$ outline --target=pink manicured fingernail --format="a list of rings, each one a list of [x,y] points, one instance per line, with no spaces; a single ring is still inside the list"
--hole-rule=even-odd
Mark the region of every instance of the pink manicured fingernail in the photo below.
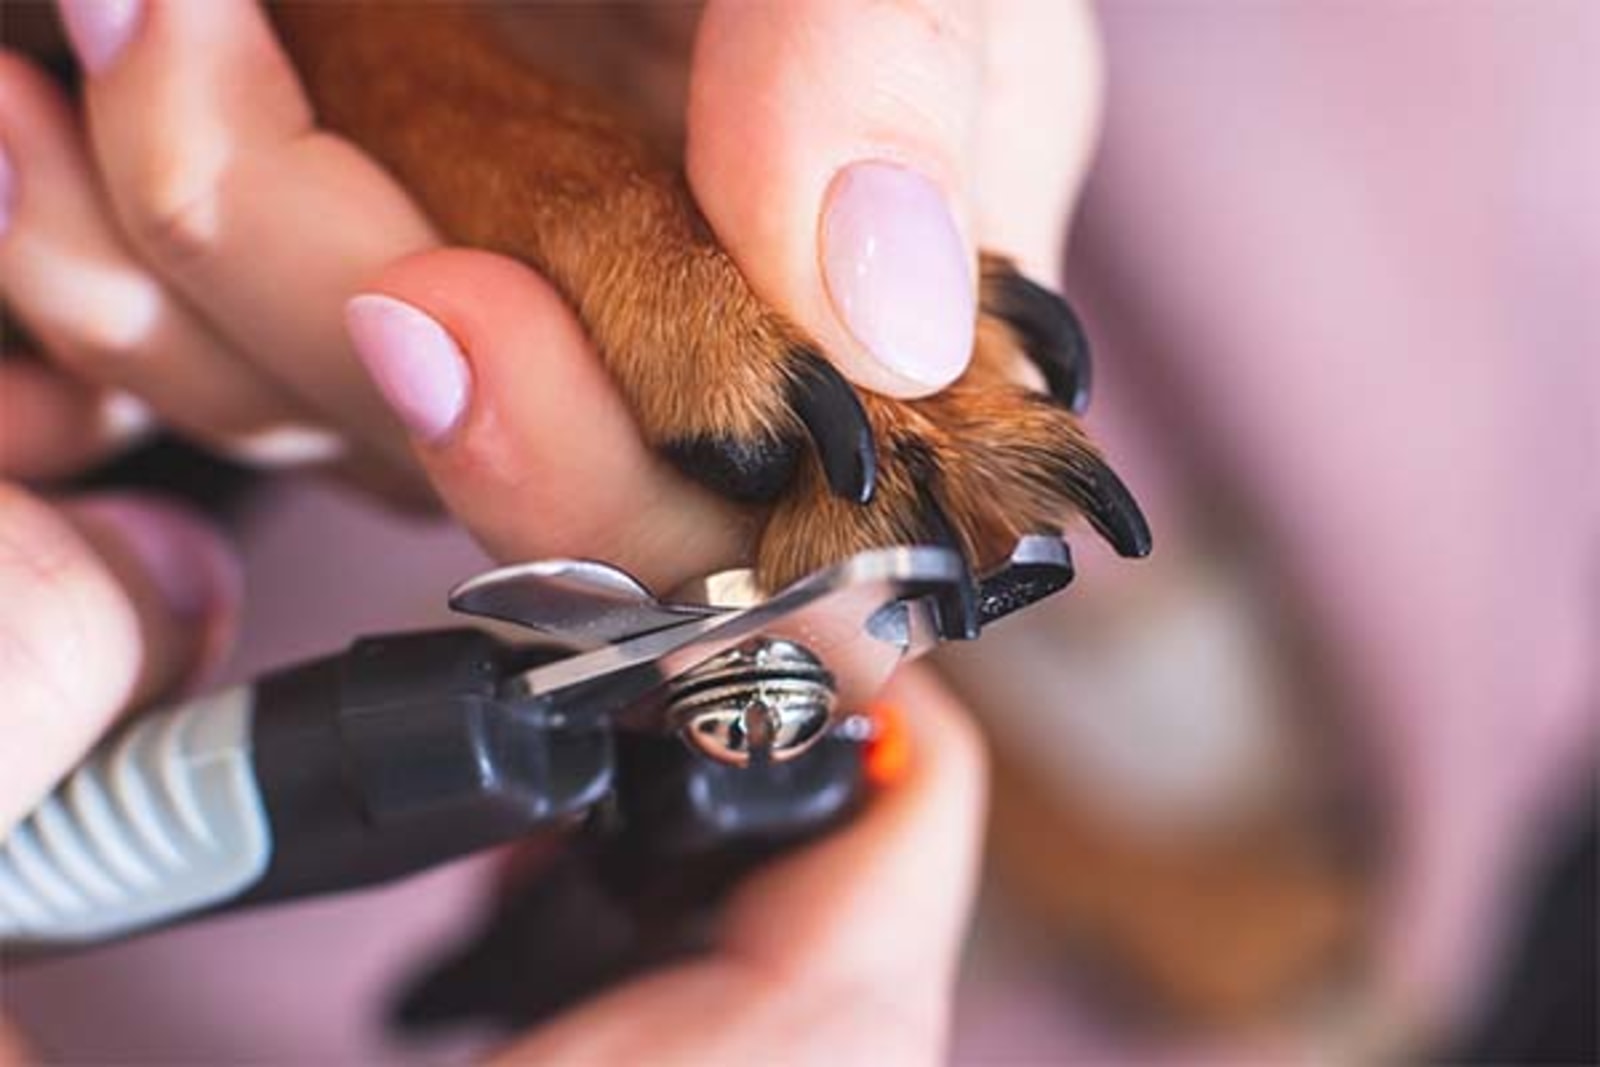
[[[143,8],[143,0],[58,0],[58,7],[70,41],[83,67],[91,74],[100,73],[112,63],[134,33]]]
[[[222,538],[199,517],[179,507],[134,497],[104,496],[85,499],[73,505],[74,513],[112,531],[138,563],[175,617],[188,622],[210,618],[229,610],[239,600],[242,581],[239,563]]]
[[[346,305],[346,326],[356,351],[381,392],[412,434],[426,441],[437,441],[450,431],[463,415],[471,388],[467,364],[458,345],[438,322],[413,306],[391,297],[380,295],[360,295]]]
[[[12,218],[15,195],[15,173],[4,145],[0,145],[0,237],[8,231]]]
[[[843,323],[877,360],[899,375],[927,385],[941,386],[957,378],[970,360],[974,332],[976,303],[970,258],[942,192],[929,180],[909,169],[883,162],[863,162],[841,170],[830,187],[822,225],[822,267],[830,298]]]

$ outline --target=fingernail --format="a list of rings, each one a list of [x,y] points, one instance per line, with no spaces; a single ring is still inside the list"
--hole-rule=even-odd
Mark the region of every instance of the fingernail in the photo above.
[[[142,11],[143,0],[58,0],[58,8],[69,39],[80,62],[90,74],[98,74],[112,63],[132,36]]]
[[[9,229],[12,218],[15,193],[15,173],[4,145],[0,143],[0,237],[4,236]]]
[[[822,230],[822,262],[826,286],[836,311],[849,330],[877,360],[898,375],[926,385],[941,386],[960,376],[971,356],[977,303],[969,255],[941,191],[929,180],[911,170],[883,162],[863,162],[840,171],[829,189]]]
[[[238,601],[242,580],[239,563],[225,541],[200,518],[177,506],[132,497],[100,496],[74,503],[73,513],[110,531],[134,559],[174,616],[186,622],[214,617]]]
[[[346,327],[358,355],[385,398],[412,434],[431,443],[444,437],[459,420],[465,410],[470,388],[468,367],[458,345],[438,322],[411,305],[384,295],[360,295],[346,305]]]

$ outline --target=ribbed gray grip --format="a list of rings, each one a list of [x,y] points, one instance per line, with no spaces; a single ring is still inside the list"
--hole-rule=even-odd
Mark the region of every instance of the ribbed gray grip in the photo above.
[[[129,729],[105,743],[0,844],[0,943],[29,944],[94,940],[136,930],[232,898],[259,879],[271,854],[270,829],[251,765],[250,746],[253,690],[243,687],[203,698],[185,706],[140,717]]]

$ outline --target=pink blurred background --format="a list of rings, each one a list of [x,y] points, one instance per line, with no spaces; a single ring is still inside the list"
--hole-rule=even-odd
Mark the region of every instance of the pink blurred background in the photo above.
[[[1294,597],[1396,788],[1404,870],[1396,872],[1385,973],[1394,996],[1430,998],[1464,1014],[1491,988],[1503,934],[1515,934],[1529,859],[1597,765],[1600,538],[1600,5],[1573,0],[1454,4],[1115,3],[1101,9],[1111,77],[1105,138],[1072,245],[1071,291],[1099,342],[1096,424],[1152,511],[1163,553],[1223,527],[1248,529],[1271,579]],[[460,1057],[473,1043],[401,1049],[386,1043],[376,1020],[392,980],[464,921],[483,869],[469,864],[375,893],[219,921],[4,975],[4,1005],[55,1062],[423,1062]],[[243,522],[251,597],[233,677],[341,645],[356,633],[439,622],[441,590],[483,566],[482,555],[446,528],[394,521],[312,485],[282,485],[253,501]],[[959,1006],[954,1058],[974,1064],[1098,1058],[1050,965],[983,922]],[[1118,578],[1085,552],[1089,595],[1114,597]]]

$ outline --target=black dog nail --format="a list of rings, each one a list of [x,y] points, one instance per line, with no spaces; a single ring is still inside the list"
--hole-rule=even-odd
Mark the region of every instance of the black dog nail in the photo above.
[[[860,399],[854,389],[831,364],[813,352],[801,351],[790,385],[790,402],[814,443],[831,490],[836,496],[860,504],[868,503],[873,496],[877,472],[877,457],[872,431]]]

